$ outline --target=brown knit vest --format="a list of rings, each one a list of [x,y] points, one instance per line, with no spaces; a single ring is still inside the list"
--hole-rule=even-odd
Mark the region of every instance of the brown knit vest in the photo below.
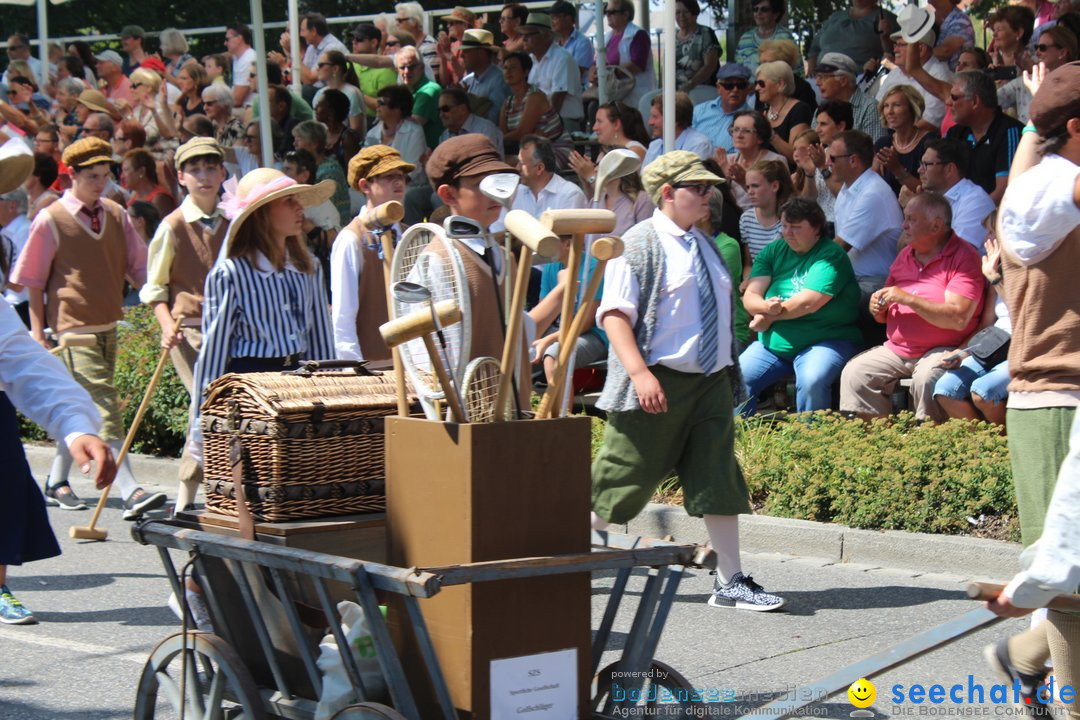
[[[365,361],[379,361],[391,358],[391,352],[382,338],[378,328],[389,320],[384,269],[384,261],[379,256],[377,249],[366,246],[362,238],[357,238],[358,249],[362,260],[362,268],[359,276],[358,307],[356,318],[356,332],[362,355]]]
[[[1056,247],[1050,255],[1034,264],[1023,266],[1007,247],[1002,253],[1003,286],[1012,324],[1012,337],[1008,359],[1011,381],[1008,389],[1015,392],[1056,391],[1080,391],[1080,283],[1073,277],[1080,266],[1080,225]]]
[[[218,255],[228,227],[228,222],[220,217],[216,224],[216,230],[212,230],[199,220],[189,223],[184,220],[181,207],[168,214],[163,221],[171,229],[174,240],[174,255],[169,276],[169,305],[174,318],[183,315],[190,320],[201,318],[205,280]]]
[[[45,290],[46,313],[49,326],[57,333],[88,326],[108,325],[122,319],[123,287],[127,264],[126,238],[123,230],[124,210],[119,204],[102,198],[104,220],[100,237],[96,237],[58,201],[42,210],[51,222],[57,247]]]

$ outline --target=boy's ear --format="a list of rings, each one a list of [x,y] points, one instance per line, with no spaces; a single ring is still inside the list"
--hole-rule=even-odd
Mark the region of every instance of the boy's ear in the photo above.
[[[445,205],[449,207],[455,207],[457,204],[457,190],[452,185],[446,184],[442,184],[437,188],[436,192]]]

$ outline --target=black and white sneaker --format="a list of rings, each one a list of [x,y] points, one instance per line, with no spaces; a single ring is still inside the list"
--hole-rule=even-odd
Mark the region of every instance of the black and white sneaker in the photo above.
[[[738,571],[726,585],[720,583],[718,575],[714,581],[714,593],[707,603],[711,606],[756,611],[771,611],[781,608],[785,603],[784,598],[768,593],[749,576]]]
[[[148,511],[159,509],[164,506],[167,500],[166,494],[162,492],[149,493],[139,486],[124,502],[125,510],[123,514],[123,520],[135,520]]]
[[[48,506],[56,506],[63,510],[83,510],[88,509],[86,505],[74,492],[66,481],[54,487],[46,487],[44,491],[45,501]]]
[[[988,664],[1001,678],[1006,680],[1011,687],[1016,680],[1020,682],[1020,691],[1018,708],[1030,715],[1048,717],[1051,713],[1047,706],[1047,692],[1044,685],[1048,671],[1031,674],[1021,673],[1011,661],[1008,648],[1008,638],[1003,638],[996,643],[988,645],[984,648],[984,658]],[[1043,698],[1039,697],[1039,691],[1043,689]]]

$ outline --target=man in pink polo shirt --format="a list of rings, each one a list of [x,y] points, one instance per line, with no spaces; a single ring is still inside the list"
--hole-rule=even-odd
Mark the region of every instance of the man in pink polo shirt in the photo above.
[[[934,384],[945,370],[937,365],[943,354],[963,344],[977,329],[985,294],[979,254],[972,246],[958,237],[951,228],[952,212],[948,200],[939,194],[924,192],[912,199],[905,209],[901,243],[908,242],[891,266],[885,286],[870,297],[870,311],[877,321],[886,325],[886,344],[867,350],[850,361],[841,374],[840,411],[855,413],[864,419],[887,416],[891,411],[891,395],[898,381],[905,378],[912,378],[911,390],[917,418],[942,422],[948,419],[933,397]]]

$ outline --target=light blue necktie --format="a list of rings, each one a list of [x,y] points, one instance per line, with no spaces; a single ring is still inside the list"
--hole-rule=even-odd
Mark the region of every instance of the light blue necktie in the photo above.
[[[712,282],[697,238],[694,234],[688,233],[683,237],[690,243],[692,263],[698,291],[701,320],[701,329],[698,347],[698,362],[706,374],[710,374],[717,363],[718,351],[718,312]]]

